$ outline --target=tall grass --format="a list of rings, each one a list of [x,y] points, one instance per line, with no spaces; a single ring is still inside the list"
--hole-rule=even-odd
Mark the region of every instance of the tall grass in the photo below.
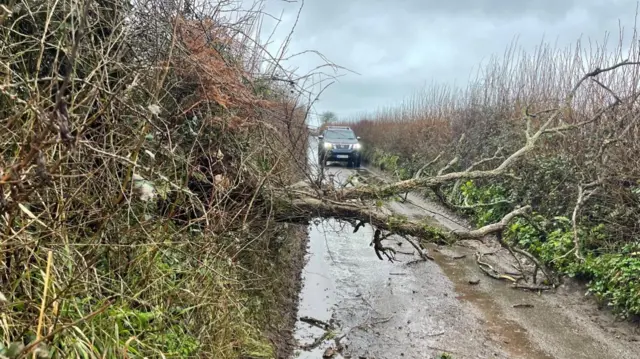
[[[3,5],[0,23],[0,284],[1,300],[0,342],[3,356],[20,357],[34,352],[47,357],[133,358],[152,357],[272,357],[276,349],[267,336],[268,326],[281,326],[286,319],[274,312],[283,302],[281,288],[294,285],[286,266],[298,253],[299,234],[270,221],[269,187],[298,180],[306,153],[306,104],[295,97],[297,88],[269,80],[284,71],[256,42],[260,13],[232,11],[236,2],[191,3],[182,1],[60,0],[12,0]]]

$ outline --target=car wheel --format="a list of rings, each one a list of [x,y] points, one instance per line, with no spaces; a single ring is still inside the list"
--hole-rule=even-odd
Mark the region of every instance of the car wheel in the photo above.
[[[355,168],[359,168],[361,165],[361,159],[362,158],[358,157],[354,160],[354,166]]]

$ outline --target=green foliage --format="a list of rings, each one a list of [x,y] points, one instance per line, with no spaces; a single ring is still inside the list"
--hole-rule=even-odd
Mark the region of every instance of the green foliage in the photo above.
[[[574,51],[565,52],[550,45],[544,55],[522,52],[503,61],[491,62],[482,75],[463,88],[434,86],[422,90],[399,105],[377,112],[365,114],[353,125],[367,141],[365,151],[368,162],[387,171],[392,175],[399,173],[398,166],[409,173],[425,164],[435,162],[425,175],[456,157],[456,165],[449,170],[455,171],[476,163],[476,171],[496,168],[500,160],[517,153],[525,143],[534,146],[508,165],[511,177],[503,176],[440,186],[448,201],[479,225],[495,222],[516,205],[530,205],[536,214],[532,219],[520,218],[513,222],[507,232],[508,239],[526,249],[557,270],[568,275],[589,279],[592,292],[621,312],[637,313],[638,284],[627,281],[627,277],[636,277],[637,254],[624,252],[626,247],[640,239],[640,167],[638,160],[640,153],[636,134],[621,124],[633,111],[629,108],[613,110],[598,91],[584,91],[561,113],[540,113],[530,117],[531,123],[514,119],[552,107],[567,96],[567,83],[574,83],[584,76],[584,68],[576,67],[562,59],[580,54],[581,45],[579,41]],[[589,125],[566,131],[550,131],[537,138],[530,137],[548,116],[571,117],[571,123]],[[575,207],[580,186],[598,179],[605,179],[580,207],[575,230],[569,220]],[[636,90],[626,82],[627,72],[611,71],[609,81],[617,84],[621,92]],[[590,57],[596,62],[611,55],[611,49],[604,46],[594,50]],[[593,109],[601,109],[613,120],[592,122]],[[541,62],[556,70],[552,76],[538,70]],[[508,199],[514,204],[478,205],[501,201]],[[575,238],[579,239],[581,257],[576,255]],[[640,73],[640,66],[629,70],[636,74]],[[494,71],[497,67],[515,71]],[[431,194],[440,200],[442,192]],[[550,126],[565,125],[562,120]],[[501,158],[492,158],[492,153]]]
[[[464,199],[461,204],[473,205],[476,204],[486,204],[508,199],[508,191],[500,184],[492,184],[478,187],[472,179],[460,185],[460,191]],[[502,203],[494,206],[482,206],[471,209],[472,216],[477,225],[482,226],[499,221],[506,214],[511,210],[510,206],[506,203]]]
[[[547,264],[553,264],[556,269],[561,269],[567,273],[573,263],[574,256],[565,255],[573,249],[573,235],[570,223],[566,217],[556,217],[551,221],[546,221],[543,216],[536,215],[531,220],[536,222],[535,226],[531,223],[529,219],[517,218],[511,223],[505,232],[505,238],[518,246],[526,249]],[[546,227],[546,232],[539,229]]]
[[[395,214],[390,216],[387,218],[387,224],[391,230],[395,227],[399,226],[407,222],[407,217],[404,215],[399,214]]]
[[[451,236],[444,230],[439,228],[432,223],[426,223],[422,225],[422,229],[430,235],[432,239],[436,241],[436,243],[440,243],[451,244],[450,242]]]
[[[537,159],[535,167],[535,180],[530,180],[520,184],[514,184],[516,189],[521,188],[519,196],[538,203],[538,209],[542,212],[534,214],[531,218],[517,218],[510,224],[505,233],[505,238],[532,253],[547,265],[562,273],[588,281],[588,290],[623,316],[640,314],[640,265],[640,258],[636,247],[628,245],[621,249],[609,248],[609,252],[603,252],[604,246],[610,236],[606,226],[600,222],[579,226],[577,234],[581,241],[583,251],[586,257],[584,261],[578,259],[575,255],[573,225],[567,216],[550,216],[548,220],[543,213],[569,213],[568,201],[566,201],[567,185],[564,181],[568,164],[566,159],[559,157]],[[501,182],[478,186],[472,181],[468,181],[460,186],[460,193],[468,204],[494,202],[508,198],[508,192]],[[505,205],[487,207],[477,207],[468,211],[475,223],[480,226],[500,220],[511,209]]]
[[[201,15],[221,27],[203,26],[202,22],[159,16],[157,4],[146,7],[120,0],[89,2],[74,1],[48,2],[40,0],[7,7],[14,14],[0,18],[0,83],[0,167],[13,169],[0,188],[6,194],[10,185],[20,189],[0,200],[0,243],[10,243],[2,267],[0,306],[0,357],[13,357],[36,338],[36,329],[42,321],[39,335],[50,335],[36,357],[77,358],[211,357],[224,359],[275,357],[275,347],[265,333],[288,324],[282,313],[283,288],[294,288],[295,269],[288,266],[303,250],[293,251],[300,239],[289,240],[293,232],[261,216],[265,200],[256,192],[264,171],[274,172],[269,181],[288,184],[300,169],[294,158],[306,154],[306,130],[299,130],[305,118],[290,89],[269,76],[252,82],[255,71],[243,68],[248,57],[223,34],[242,23],[224,25],[224,20]],[[62,119],[51,127],[42,122],[41,116]],[[162,68],[150,65],[165,58]],[[45,279],[45,268],[52,270]]]
[[[567,156],[557,155],[553,156],[542,156],[536,157],[524,163],[518,170],[518,176],[525,180],[515,180],[509,181],[509,186],[516,194],[517,198],[533,205],[536,210],[549,216],[557,214],[566,214],[572,207],[571,201],[566,200],[575,196],[575,190],[576,184],[568,174],[572,173],[574,164]]]
[[[505,232],[505,239],[530,252],[547,265],[564,274],[588,281],[588,290],[623,316],[640,314],[640,272],[640,252],[638,244],[625,246],[614,253],[602,253],[602,247],[609,235],[604,224],[595,224],[588,226],[579,226],[578,233],[586,257],[583,262],[574,255],[574,235],[571,220],[565,216],[556,216],[549,219],[539,213],[535,213],[529,218],[517,218],[510,224]],[[468,204],[496,202],[508,198],[508,192],[501,183],[493,183],[478,187],[474,181],[467,181],[460,186],[460,193]],[[465,211],[473,220],[479,226],[499,221],[510,209],[506,204],[486,207],[478,207]],[[549,173],[554,172],[558,165],[555,161],[548,165]]]
[[[570,201],[566,201],[567,195],[575,196],[566,177],[567,168],[571,165],[564,156],[536,158],[524,172],[525,181],[512,182],[506,180],[480,184],[472,180],[461,183],[457,193],[451,193],[457,205],[472,207],[460,211],[469,216],[476,225],[481,226],[497,222],[512,210],[512,206],[505,202],[490,206],[472,206],[478,204],[489,204],[516,197],[521,201],[536,203],[538,211],[529,218],[515,218],[505,232],[505,239],[530,252],[547,265],[566,275],[588,281],[588,290],[599,299],[609,304],[615,311],[624,316],[640,314],[640,261],[640,252],[638,244],[624,246],[623,249],[613,247],[605,250],[605,245],[611,236],[611,232],[604,223],[588,223],[578,228],[578,234],[586,257],[583,262],[574,255],[574,235],[571,221],[566,215],[553,215],[570,212]],[[366,156],[373,165],[389,173],[410,173],[400,157],[369,146]],[[425,224],[424,228],[432,231],[434,237],[447,238],[431,225]],[[629,191],[635,196],[640,196],[640,187],[632,187]],[[398,223],[398,219],[390,218],[390,224]],[[451,191],[454,187],[448,185],[447,190]]]
[[[377,157],[376,166],[383,170],[387,171],[391,173],[395,172],[398,168],[398,164],[399,156],[385,153],[382,153]]]
[[[409,169],[406,163],[401,163],[401,157],[397,155],[384,152],[378,149],[371,149],[366,146],[363,152],[363,158],[365,158],[367,162],[382,170],[392,174],[399,179],[402,180],[410,179],[413,175],[413,171]]]
[[[608,253],[600,254],[594,250],[587,253],[584,261],[579,260],[574,254],[573,230],[570,220],[566,217],[555,217],[549,221],[540,216],[535,216],[536,226],[521,218],[517,219],[511,224],[506,232],[506,238],[529,251],[551,267],[571,277],[577,277],[588,281],[589,292],[593,294],[600,300],[606,303],[622,316],[635,315],[640,314],[640,282],[636,279],[640,278],[640,245],[636,244],[624,246],[618,253]],[[601,241],[606,234],[602,231],[605,226],[600,225],[588,228],[579,228],[578,234],[584,243]],[[536,227],[543,228],[548,234],[542,233]]]

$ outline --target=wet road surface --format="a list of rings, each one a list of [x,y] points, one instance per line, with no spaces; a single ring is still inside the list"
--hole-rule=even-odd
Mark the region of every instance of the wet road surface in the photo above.
[[[435,261],[412,262],[418,258],[411,246],[402,238],[392,237],[384,243],[398,250],[397,262],[380,261],[370,245],[374,230],[368,225],[354,233],[351,224],[324,219],[310,226],[308,261],[303,273],[303,287],[300,297],[298,316],[335,323],[335,328],[316,349],[297,351],[297,358],[321,358],[326,349],[337,347],[335,337],[345,337],[338,342],[345,347],[335,358],[438,358],[443,352],[458,358],[640,358],[637,328],[625,323],[614,323],[609,315],[599,311],[576,288],[561,288],[558,292],[540,295],[511,289],[506,283],[484,276],[475,263],[475,251],[489,252],[498,249],[490,244],[472,240],[453,247],[429,247]],[[466,227],[464,222],[412,193],[409,203],[390,203],[389,209],[408,216],[433,218],[449,228]],[[296,338],[303,347],[324,335],[325,331],[300,321],[296,325]],[[324,170],[342,182],[355,171],[339,165],[331,165]],[[527,304],[524,308],[513,308],[518,304]],[[365,170],[359,170],[365,175],[372,176]],[[316,159],[312,150],[309,158]]]

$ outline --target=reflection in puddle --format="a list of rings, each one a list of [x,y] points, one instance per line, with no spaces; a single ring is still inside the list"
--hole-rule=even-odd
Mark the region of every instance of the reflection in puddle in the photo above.
[[[346,292],[351,286],[347,283],[355,278],[349,273],[350,262],[360,259],[370,261],[370,256],[360,254],[371,252],[366,238],[370,238],[371,234],[369,229],[361,228],[355,235],[350,224],[330,219],[329,220],[316,221],[317,225],[311,225],[309,229],[309,239],[307,261],[302,273],[303,286],[299,298],[298,318],[303,317],[308,317],[327,322],[332,320],[335,307],[338,303],[338,298],[345,298]],[[323,330],[298,320],[295,329],[295,337],[301,346],[308,345],[324,334]],[[321,358],[324,351],[334,341],[328,340],[312,351],[299,351],[296,357],[306,359]]]

